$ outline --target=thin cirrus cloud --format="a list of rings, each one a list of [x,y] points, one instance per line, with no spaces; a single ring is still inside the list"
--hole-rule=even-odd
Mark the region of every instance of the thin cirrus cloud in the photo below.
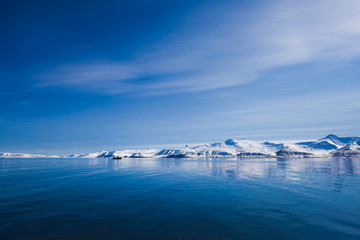
[[[39,73],[40,86],[64,86],[72,88],[85,89],[107,94],[116,94],[126,92],[137,91],[154,94],[208,90],[244,84],[253,81],[262,76],[269,70],[275,70],[283,67],[306,63],[325,63],[334,62],[344,64],[360,55],[360,1],[356,0],[338,1],[340,0],[302,1],[288,1],[266,2],[253,11],[238,10],[237,6],[224,10],[207,7],[184,20],[187,24],[172,37],[161,39],[161,43],[129,62],[102,62],[86,64],[72,64],[56,67],[49,73]],[[216,17],[210,22],[199,21],[216,12]],[[190,23],[194,25],[197,31],[186,30]]]

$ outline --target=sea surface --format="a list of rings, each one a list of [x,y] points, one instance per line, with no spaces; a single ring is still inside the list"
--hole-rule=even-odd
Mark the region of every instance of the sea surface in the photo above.
[[[0,159],[0,239],[101,239],[281,239],[318,239],[335,240],[360,239],[360,159],[248,159],[125,159],[121,160],[105,159]]]

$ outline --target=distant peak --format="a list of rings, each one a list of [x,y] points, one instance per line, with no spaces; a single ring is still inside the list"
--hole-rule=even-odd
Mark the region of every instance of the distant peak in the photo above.
[[[333,134],[330,134],[326,136],[325,139],[338,139],[338,136],[337,136]]]
[[[229,139],[225,141],[225,144],[228,145],[235,145],[236,144],[236,140],[232,139]]]

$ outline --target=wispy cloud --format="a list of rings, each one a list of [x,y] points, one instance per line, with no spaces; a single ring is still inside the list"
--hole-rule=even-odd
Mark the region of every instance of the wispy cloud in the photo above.
[[[266,71],[288,66],[306,63],[326,63],[331,62],[344,63],[360,55],[360,1],[356,0],[342,1],[338,0],[302,1],[291,0],[266,2],[255,10],[247,12],[235,5],[231,8],[212,10],[208,8],[191,16],[184,25],[195,24],[191,31],[187,31],[186,27],[179,31],[176,36],[163,41],[153,48],[149,49],[132,61],[120,62],[94,61],[90,64],[71,64],[56,67],[49,72],[38,74],[40,81],[40,86],[61,86],[98,91],[103,93],[114,94],[135,91],[153,94],[206,90],[241,85],[255,80],[266,73]],[[201,18],[216,13],[217,17],[207,23],[197,24]],[[194,34],[193,28],[197,30]]]

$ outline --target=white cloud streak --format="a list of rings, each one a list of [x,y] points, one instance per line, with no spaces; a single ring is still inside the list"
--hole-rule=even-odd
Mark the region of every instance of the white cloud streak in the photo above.
[[[256,80],[259,76],[263,76],[267,71],[289,66],[306,63],[325,63],[334,62],[343,64],[355,58],[360,56],[360,0],[323,0],[315,1],[307,0],[301,1],[268,1],[256,10],[251,12],[246,12],[238,10],[237,6],[223,10],[207,8],[204,12],[194,14],[185,25],[194,24],[198,32],[187,31],[186,27],[176,35],[181,37],[172,37],[130,62],[101,62],[89,64],[59,66],[48,73],[40,73],[41,86],[65,86],[73,88],[86,89],[112,94],[135,91],[153,94],[207,90],[240,85]],[[207,18],[216,11],[220,11],[215,19],[206,24],[195,25],[203,17]]]

